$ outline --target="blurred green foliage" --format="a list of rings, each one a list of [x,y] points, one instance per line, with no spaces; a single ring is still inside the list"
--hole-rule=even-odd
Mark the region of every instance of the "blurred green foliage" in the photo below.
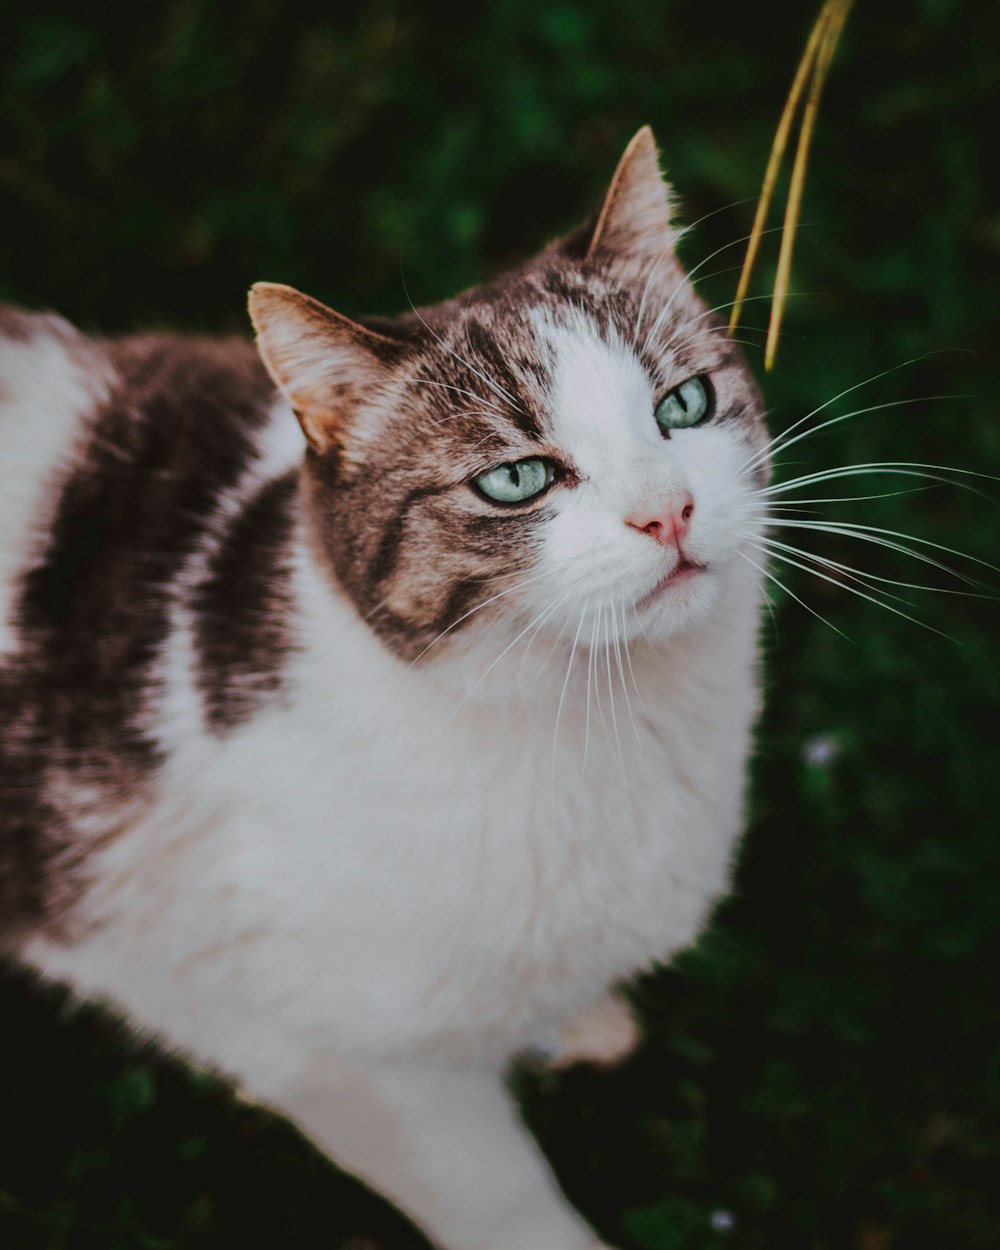
[[[772,132],[814,5],[680,0],[491,0],[484,7],[371,0],[316,11],[296,0],[156,0],[148,5],[7,2],[0,11],[0,297],[59,309],[86,328],[116,331],[161,324],[215,331],[244,327],[244,289],[255,279],[293,282],[349,313],[396,311],[476,283],[574,222],[593,201],[634,129],[652,121],[689,222],[712,213],[683,245],[690,265],[722,248],[702,272],[712,302],[729,301]],[[764,625],[767,683],[747,837],[734,891],[697,948],[637,988],[650,1035],[645,1049],[619,1073],[518,1078],[528,1114],[569,1192],[610,1241],[644,1250],[994,1250],[1000,1243],[1000,946],[996,606],[980,600],[907,593],[912,613],[954,642],[792,568],[779,575],[847,639],[787,600]],[[795,447],[790,468],[905,459],[1000,474],[998,281],[1000,230],[995,118],[1000,12],[992,0],[859,0],[821,109],[778,371],[765,382],[775,430],[869,376],[918,357],[830,410],[914,400],[851,420]],[[99,1011],[76,1012],[11,973],[0,985],[0,1244],[21,1250],[339,1245],[369,1235],[397,1248],[420,1244],[402,1221],[264,1112],[238,1103],[224,1085],[139,1047]],[[1000,518],[995,501],[945,487],[830,509],[997,561]],[[933,570],[835,535],[823,553],[907,582]],[[751,328],[766,324],[763,300],[747,307]]]

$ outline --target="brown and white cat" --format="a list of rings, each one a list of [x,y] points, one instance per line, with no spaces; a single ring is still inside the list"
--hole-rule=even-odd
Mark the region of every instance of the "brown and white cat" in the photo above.
[[[759,395],[739,352],[694,293],[675,256],[670,204],[650,130],[632,140],[593,221],[494,282],[394,320],[352,322],[288,287],[260,284],[250,295],[259,346],[162,336],[91,341],[51,314],[0,313],[0,724],[0,931],[4,947],[39,972],[120,1008],[139,1029],[234,1076],[249,1094],[287,1114],[331,1156],[388,1195],[447,1250],[584,1250],[596,1237],[564,1201],[503,1087],[505,1066],[522,1049],[561,1038],[561,1056],[612,1057],[632,1044],[633,1024],[612,986],[690,942],[727,883],[757,697],[756,648],[761,572],[743,551],[759,531],[767,449]]]

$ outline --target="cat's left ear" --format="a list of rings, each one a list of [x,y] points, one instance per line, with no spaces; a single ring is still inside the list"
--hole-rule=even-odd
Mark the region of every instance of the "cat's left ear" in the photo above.
[[[371,437],[371,422],[356,419],[362,406],[370,410],[392,391],[398,380],[397,371],[407,352],[404,345],[342,316],[311,297],[288,286],[263,282],[254,284],[249,295],[249,312],[257,333],[257,347],[272,378],[294,410],[308,442],[320,455],[335,446],[349,452],[353,444]]]
[[[651,127],[645,125],[632,139],[620,160],[603,202],[586,250],[587,259],[603,257],[623,265],[644,268],[661,258],[672,255],[679,232],[671,226],[673,207],[669,188],[660,171],[658,152]]]

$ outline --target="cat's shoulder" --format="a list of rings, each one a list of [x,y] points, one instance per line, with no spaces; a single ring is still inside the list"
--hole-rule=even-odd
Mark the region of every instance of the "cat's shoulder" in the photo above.
[[[59,341],[66,342],[83,337],[64,317],[53,311],[33,311],[12,305],[0,303],[0,350],[11,345],[28,345],[43,336]]]
[[[113,371],[114,393],[126,401],[134,411],[144,412],[150,403],[160,409],[172,407],[195,422],[206,415],[230,417],[234,421],[256,426],[262,424],[276,392],[252,343],[238,336],[210,337],[159,331],[92,341]]]
[[[95,638],[125,623],[106,619],[111,604],[137,596],[146,606],[182,574],[195,552],[224,542],[221,522],[229,518],[232,528],[268,482],[293,468],[302,455],[302,439],[291,413],[284,411],[251,343],[243,339],[155,333],[104,339],[85,335],[57,315],[1,307],[0,324],[0,654],[19,651],[26,636],[36,640],[60,624],[67,645],[85,635],[80,604],[98,604]],[[290,479],[280,490],[282,526],[288,515]]]
[[[55,312],[34,312],[0,304],[0,472],[12,491],[0,508],[6,515],[8,536],[30,525],[47,529],[55,520],[56,500],[67,503],[67,492],[87,495],[87,509],[130,496],[128,512],[147,499],[150,482],[175,482],[175,491],[196,493],[198,510],[212,510],[212,495],[232,484],[247,463],[259,458],[275,418],[276,391],[250,341],[236,336],[222,338],[162,332],[106,337],[84,334]],[[154,503],[162,509],[169,503],[161,491]]]
[[[48,392],[61,384],[68,400],[71,386],[91,396],[125,401],[137,413],[146,401],[190,407],[192,398],[197,396],[200,407],[224,408],[246,418],[261,413],[274,398],[274,388],[253,345],[245,338],[237,336],[215,337],[162,331],[110,336],[85,334],[57,312],[29,310],[0,303],[0,405],[7,407],[33,393]]]

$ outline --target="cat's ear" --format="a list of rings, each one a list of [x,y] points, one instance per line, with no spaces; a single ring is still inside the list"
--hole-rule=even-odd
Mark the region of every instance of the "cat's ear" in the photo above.
[[[605,257],[625,265],[646,266],[661,257],[672,255],[677,235],[671,224],[673,208],[670,191],[661,174],[657,148],[651,127],[645,125],[632,139],[619,162],[600,210],[586,250],[586,257]]]
[[[392,388],[396,370],[405,355],[405,346],[354,322],[289,286],[262,282],[254,284],[249,295],[249,312],[257,334],[257,348],[272,378],[294,410],[309,444],[320,453],[349,442],[356,432],[354,416],[360,404],[375,402]]]

